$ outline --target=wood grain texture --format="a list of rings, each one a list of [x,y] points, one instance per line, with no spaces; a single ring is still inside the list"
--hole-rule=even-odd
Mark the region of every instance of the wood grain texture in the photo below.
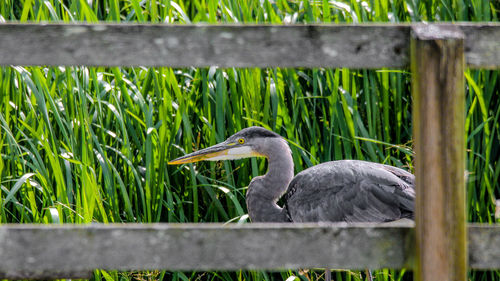
[[[464,128],[465,120],[464,61],[464,35],[457,26],[436,26],[422,25],[413,27],[412,51],[413,125],[416,159],[415,171],[416,179],[416,247],[417,251],[416,264],[416,280],[437,280],[441,281],[452,280],[466,280],[467,269],[465,181],[465,133]]]
[[[204,67],[209,66],[232,67],[296,67],[403,68],[409,66],[409,57],[410,25],[384,25],[380,24],[362,25],[297,25],[281,26],[259,25],[163,25],[141,24],[28,24],[0,23],[0,65],[46,65],[59,66],[81,65],[96,66],[139,66]],[[500,68],[500,25],[492,22],[487,24],[460,24],[466,35],[466,58],[470,67],[479,68]]]
[[[465,35],[465,57],[467,66],[471,68],[482,69],[496,69],[500,68],[500,25],[497,23],[491,23],[478,26],[471,26],[464,24],[459,26]]]
[[[409,254],[405,249],[411,245],[410,234],[412,230],[411,225],[387,226],[368,224],[349,226],[345,224],[249,224],[245,225],[201,224],[127,224],[123,225],[65,225],[61,226],[31,225],[5,225],[0,227],[0,277],[13,279],[69,277],[96,269],[136,270],[143,269],[196,270],[283,269],[316,268],[326,267],[330,268],[373,269],[389,267],[394,268],[404,267]]]
[[[308,268],[327,266],[333,268],[413,268],[414,232],[413,224],[392,223],[387,225],[361,224],[350,226],[343,224],[249,224],[245,225],[201,224],[149,224],[81,225],[0,225],[0,278],[20,279],[29,278],[45,279],[64,278],[88,278],[93,269],[139,270],[144,269],[191,270],[210,270]],[[474,269],[500,269],[500,226],[470,224],[468,230],[470,267]]]
[[[61,24],[34,25],[20,24],[0,24],[0,65],[94,65],[131,66],[168,66],[177,67],[190,66],[201,67],[214,65],[224,67],[319,67],[323,66],[360,68],[401,67],[407,64],[407,51],[409,40],[407,27],[397,26],[388,28],[383,26],[341,26],[305,25],[281,26],[249,25],[232,26],[228,25],[150,25],[126,24],[102,24],[98,25],[78,24],[65,25]]]
[[[468,228],[468,255],[469,267],[474,269],[487,270],[500,269],[500,224],[493,225],[479,224],[470,224]]]

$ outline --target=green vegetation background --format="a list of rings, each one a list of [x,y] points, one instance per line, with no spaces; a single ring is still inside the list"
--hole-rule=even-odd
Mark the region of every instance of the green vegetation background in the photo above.
[[[338,159],[363,159],[413,169],[412,161],[410,73],[406,70],[298,69],[269,68],[265,69],[173,68],[35,67],[0,67],[0,223],[181,222],[247,222],[245,192],[250,179],[266,171],[265,161],[259,159],[177,166],[166,166],[167,160],[221,141],[238,130],[253,125],[264,126],[284,136],[291,144],[296,172],[321,162]],[[461,0],[421,1],[417,0],[321,1],[277,1],[195,0],[191,1],[135,0],[64,1],[60,0],[2,0],[0,4],[0,21],[98,22],[209,23],[271,23],[276,24],[444,21],[498,21],[500,5],[499,1]],[[494,223],[494,199],[500,197],[500,127],[499,71],[467,70],[465,74],[467,99],[466,118],[468,179],[467,184],[468,219],[472,222]],[[294,276],[302,280],[322,278],[320,272],[298,273],[235,272],[185,273],[172,272],[122,273],[100,271],[95,279],[118,280],[149,278],[216,280],[279,280]],[[377,280],[398,280],[412,276],[399,271],[384,270],[376,272]],[[471,280],[500,280],[499,272],[472,272]],[[334,280],[359,280],[359,272],[337,272]]]

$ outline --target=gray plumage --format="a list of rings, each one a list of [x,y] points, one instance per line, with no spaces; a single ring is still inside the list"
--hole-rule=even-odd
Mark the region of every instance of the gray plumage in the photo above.
[[[326,162],[307,169],[293,176],[293,161],[288,144],[282,137],[275,133],[260,127],[251,127],[242,130],[228,138],[225,142],[184,156],[170,162],[171,165],[206,160],[234,159],[257,156],[265,156],[268,160],[268,171],[265,175],[254,178],[249,184],[246,199],[249,215],[253,222],[387,222],[405,218],[413,219],[415,194],[414,187],[414,176],[406,171],[392,166],[357,160],[345,160]],[[283,195],[284,207],[276,203]]]
[[[386,222],[406,218],[413,219],[414,201],[415,195],[413,187],[414,179],[413,175],[403,170],[390,166],[370,162],[351,160],[343,160],[323,163],[305,170],[297,175],[289,185],[285,198],[286,205],[292,221],[298,222],[337,221],[354,222]]]

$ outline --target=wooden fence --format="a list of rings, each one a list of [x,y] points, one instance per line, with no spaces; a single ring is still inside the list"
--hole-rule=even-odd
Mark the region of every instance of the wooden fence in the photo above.
[[[30,65],[147,66],[294,67],[405,68],[411,65],[413,76],[413,121],[416,156],[416,225],[336,224],[196,224],[57,225],[0,225],[0,278],[38,278],[87,277],[93,269],[139,270],[145,269],[190,270],[288,269],[319,267],[360,269],[365,268],[413,268],[417,280],[466,280],[467,269],[500,269],[500,227],[496,225],[465,225],[464,67],[496,69],[500,67],[500,24],[332,25],[271,26],[265,25],[147,25],[125,24],[26,24],[0,23],[0,65]]]

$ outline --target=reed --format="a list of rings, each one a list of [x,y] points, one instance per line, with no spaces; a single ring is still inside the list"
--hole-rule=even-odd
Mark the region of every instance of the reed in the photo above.
[[[297,172],[318,163],[338,159],[363,159],[413,169],[411,122],[410,74],[407,70],[301,69],[254,69],[186,68],[22,67],[0,67],[0,223],[172,222],[249,222],[244,197],[250,179],[266,171],[266,162],[260,159],[178,166],[166,166],[167,160],[219,142],[242,128],[254,125],[265,126],[289,140]],[[0,2],[0,21],[43,21],[60,22],[89,21],[180,23],[210,22],[267,23],[278,24],[332,22],[498,21],[499,3],[479,0],[408,1],[390,0],[351,1],[247,1],[225,0],[162,1],[114,0],[95,1],[25,0],[5,0]],[[468,220],[474,222],[494,223],[494,199],[500,197],[500,84],[498,71],[466,70],[466,103]],[[294,271],[275,273],[246,271],[194,273],[169,272],[123,273],[98,271],[95,278],[109,280],[147,278],[231,280],[319,280],[321,271],[301,274]],[[382,270],[376,272],[377,280],[402,280],[412,276],[404,271]],[[500,280],[499,272],[471,272],[473,280]],[[339,271],[334,276],[335,280],[360,280],[359,272]]]

